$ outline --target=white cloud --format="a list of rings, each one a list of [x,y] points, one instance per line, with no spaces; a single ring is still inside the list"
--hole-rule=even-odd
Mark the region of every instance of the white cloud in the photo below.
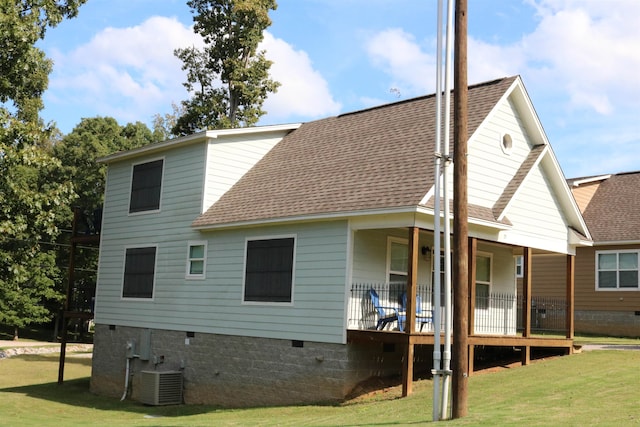
[[[428,91],[428,87],[433,87],[431,79],[425,77],[434,75],[435,63],[435,56],[427,54],[415,40],[414,36],[399,28],[391,28],[373,35],[366,43],[365,49],[374,65],[380,67],[392,77],[391,87],[403,94],[412,95],[423,94]]]
[[[640,71],[640,33],[635,17],[640,16],[640,2],[630,1],[589,2],[572,0],[554,1],[543,0],[535,3],[540,21],[534,32],[524,37],[521,44],[528,59],[527,69],[550,77],[565,88],[571,107],[581,109],[590,109],[601,114],[611,114],[617,109],[630,103],[639,106],[640,86],[636,77]]]
[[[174,49],[202,44],[199,37],[174,18],[154,16],[137,26],[126,28],[105,28],[87,43],[68,53],[56,52],[53,56],[55,65],[50,86],[51,96],[59,103],[73,103],[82,105],[94,115],[109,115],[123,121],[137,120],[146,121],[169,106],[172,101],[179,101],[186,97],[186,92],[181,84],[184,80],[184,73],[181,69],[181,62],[173,54]]]
[[[314,69],[310,59],[306,52],[294,49],[291,45],[281,39],[276,38],[268,32],[265,32],[265,36],[260,48],[266,50],[266,57],[273,62],[270,71],[272,78],[282,84],[276,93],[270,95],[265,102],[265,109],[268,114],[267,118],[270,122],[286,120],[290,116],[302,117],[306,119],[311,119],[339,113],[341,106],[332,96],[328,83],[319,72]]]
[[[182,84],[185,79],[185,72],[181,70],[182,62],[173,55],[174,49],[191,46],[202,46],[202,40],[189,28],[174,18],[154,16],[136,26],[127,28],[105,28],[89,41],[70,52],[57,51],[52,54],[55,66],[47,96],[48,102],[63,106],[72,105],[83,111],[84,116],[102,115],[116,117],[120,122],[133,121],[149,122],[154,114],[168,112],[172,102],[178,102],[187,98],[187,93]],[[283,83],[277,93],[270,96],[265,103],[269,122],[282,122],[294,115],[295,120],[315,118],[339,113],[341,105],[333,99],[326,81],[313,67],[308,55],[302,51],[297,51],[284,41],[266,33],[261,48],[266,50],[268,58],[275,62],[271,69],[272,78]]]

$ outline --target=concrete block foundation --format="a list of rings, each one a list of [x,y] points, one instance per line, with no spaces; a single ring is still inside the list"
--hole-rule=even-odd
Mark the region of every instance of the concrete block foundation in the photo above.
[[[128,342],[134,343],[134,356],[130,361],[130,374],[128,397],[139,401],[141,371],[156,370],[160,371],[181,370],[184,376],[184,404],[210,404],[225,407],[250,407],[342,401],[361,382],[372,377],[400,376],[403,353],[401,346],[385,346],[381,343],[363,344],[338,344],[172,331],[97,324],[95,330],[91,392],[116,398],[122,396],[124,389]],[[427,350],[416,347],[416,371],[429,368],[430,356]]]

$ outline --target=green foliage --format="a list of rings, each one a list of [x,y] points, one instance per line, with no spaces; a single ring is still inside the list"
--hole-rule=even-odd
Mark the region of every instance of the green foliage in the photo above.
[[[268,94],[276,91],[279,83],[269,79],[269,69],[272,63],[265,58],[264,51],[257,51],[258,44],[263,40],[263,32],[271,23],[268,12],[277,8],[276,0],[191,0],[187,2],[194,14],[194,31],[202,36],[206,45],[203,49],[192,48],[178,49],[173,53],[183,61],[183,70],[187,70],[187,82],[183,84],[193,95],[192,99],[182,102],[184,111],[171,132],[176,135],[184,135],[208,128],[229,128],[254,125],[265,112],[262,107]]]
[[[71,183],[54,181],[59,174],[60,163],[50,155],[55,130],[44,126],[38,114],[43,107],[42,96],[48,85],[48,76],[53,64],[35,44],[44,37],[47,28],[57,25],[64,19],[77,16],[78,8],[87,0],[0,0],[0,302],[0,321],[18,327],[49,320],[50,314],[44,304],[60,297],[54,286],[59,272],[55,264],[55,254],[51,247],[43,248],[41,242],[51,242],[59,235],[58,223],[68,210],[68,206],[75,197]]]
[[[0,103],[12,102],[17,118],[24,121],[37,121],[39,112],[43,106],[41,97],[48,84],[48,76],[52,67],[52,62],[46,58],[43,51],[35,47],[35,43],[45,35],[46,28],[56,26],[65,18],[71,18],[76,16],[79,8],[87,0],[68,0],[62,1],[44,0],[0,0],[0,69]]]
[[[102,205],[106,167],[96,162],[98,158],[117,152],[143,146],[159,140],[158,135],[152,133],[146,125],[140,122],[134,124],[130,123],[121,127],[114,118],[108,117],[96,117],[94,118],[84,118],[73,130],[54,146],[53,151],[56,158],[60,159],[63,167],[58,180],[65,179],[72,183],[78,196],[77,206],[93,209]]]
[[[154,115],[153,120],[153,129],[154,137],[161,141],[166,140],[179,135],[172,133],[177,123],[178,118],[185,113],[184,108],[176,103],[172,103],[172,112],[164,115],[158,114]]]
[[[69,204],[75,196],[71,183],[59,183],[51,180],[51,176],[55,175],[61,164],[43,148],[36,145],[20,146],[0,144],[0,173],[0,322],[20,327],[33,323],[41,323],[50,319],[50,314],[43,302],[59,300],[61,296],[55,289],[55,280],[60,273],[55,264],[56,254],[54,247],[43,247],[42,242],[50,242],[59,234],[58,219],[63,217]]]

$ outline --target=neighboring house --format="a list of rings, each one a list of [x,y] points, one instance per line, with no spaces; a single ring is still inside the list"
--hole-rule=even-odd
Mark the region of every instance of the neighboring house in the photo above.
[[[122,394],[130,371],[133,399],[141,395],[141,371],[179,370],[184,376],[184,402],[242,406],[338,401],[347,396],[358,383],[373,376],[404,374],[405,395],[410,392],[414,362],[429,370],[435,329],[425,316],[432,311],[433,260],[441,261],[441,254],[433,254],[435,96],[426,96],[298,125],[270,126],[205,132],[111,155],[100,160],[108,165],[96,302],[92,392],[116,396]],[[525,364],[531,347],[572,348],[572,265],[576,247],[590,242],[588,232],[519,76],[470,86],[468,159],[470,300],[469,349],[471,363],[475,345],[521,347]],[[565,296],[560,331],[566,338],[534,337],[531,327],[531,260],[540,253],[562,254],[566,262],[567,281],[559,285]],[[400,322],[391,318],[382,331],[375,329],[381,314],[372,306],[371,289],[376,291],[383,304],[405,312]],[[515,256],[524,255],[524,293],[517,295]]]
[[[640,337],[640,285],[639,276],[640,254],[640,171],[571,179],[568,182],[593,238],[593,247],[579,247],[576,254],[575,275],[575,332],[621,336]],[[556,269],[563,261],[553,256],[535,258],[533,282],[545,296],[553,296],[562,273]]]

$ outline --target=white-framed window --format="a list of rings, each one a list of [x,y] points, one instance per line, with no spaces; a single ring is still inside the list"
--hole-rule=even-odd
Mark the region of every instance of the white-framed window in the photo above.
[[[387,239],[387,278],[389,283],[406,283],[408,274],[408,241],[409,240],[390,236]]]
[[[125,255],[122,294],[122,299],[153,299],[155,282],[156,259],[157,245],[149,245],[145,246],[133,246],[125,248]]]
[[[129,214],[155,212],[160,210],[160,201],[161,197],[164,160],[162,158],[142,163],[134,164],[132,167],[131,189],[130,193]]]
[[[188,246],[186,272],[186,279],[204,279],[206,276],[207,241],[189,241]]]
[[[245,260],[245,269],[243,291],[243,301],[253,303],[292,303],[293,299],[294,272],[295,258],[296,236],[277,236],[273,237],[250,238],[246,239]]]
[[[640,290],[639,275],[639,262],[640,250],[620,250],[616,251],[597,251],[595,255],[596,257],[596,290],[622,290],[626,291],[635,290]]]
[[[476,308],[481,309],[489,309],[489,299],[492,281],[492,254],[490,253],[478,252],[476,256]]]
[[[524,257],[521,255],[519,255],[514,257],[515,263],[515,268],[516,278],[523,278],[524,276],[524,268],[523,261]]]

